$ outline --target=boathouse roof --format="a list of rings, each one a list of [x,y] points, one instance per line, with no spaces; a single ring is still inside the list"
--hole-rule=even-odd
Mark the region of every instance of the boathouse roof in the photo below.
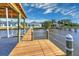
[[[21,3],[0,3],[0,18],[5,18],[6,17],[6,13],[5,8],[8,8],[8,18],[16,18],[20,12],[22,18],[27,18],[26,14],[25,13]]]

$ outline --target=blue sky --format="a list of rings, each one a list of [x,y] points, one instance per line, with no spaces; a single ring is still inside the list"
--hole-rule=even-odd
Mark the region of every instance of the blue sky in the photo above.
[[[75,3],[77,4],[73,3],[24,3],[22,4],[24,9],[27,16],[28,17],[26,21],[28,22],[32,21],[36,20],[34,21],[40,21],[38,22],[42,21],[56,19],[57,20],[66,19],[70,19],[74,22],[79,23],[79,4]]]

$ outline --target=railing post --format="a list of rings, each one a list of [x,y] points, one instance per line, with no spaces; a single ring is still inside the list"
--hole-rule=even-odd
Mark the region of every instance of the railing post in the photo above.
[[[23,30],[25,34],[25,20],[24,18],[24,23],[23,24],[24,30]]]
[[[49,29],[47,29],[47,39],[49,39]]]
[[[33,40],[34,39],[33,34],[33,29],[31,29],[31,40]]]
[[[67,34],[69,35],[66,35],[66,55],[69,56],[73,56],[73,49],[74,51],[73,46],[73,38],[71,34]]]

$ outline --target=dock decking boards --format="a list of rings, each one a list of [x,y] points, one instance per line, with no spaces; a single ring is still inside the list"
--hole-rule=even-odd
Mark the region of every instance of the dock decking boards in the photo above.
[[[49,40],[47,39],[39,39],[41,40],[37,39],[30,41],[31,40],[27,41],[28,40],[24,37],[27,37],[27,35],[26,33],[23,37],[21,42],[17,44],[15,48],[11,51],[10,56],[62,56],[63,55],[64,57],[65,53],[61,50],[53,43]],[[30,32],[29,31],[29,33],[30,33]]]
[[[59,56],[64,55],[66,54],[62,51],[50,41],[47,39],[43,39],[45,40],[37,40],[29,41],[25,41],[18,43],[11,53],[9,54],[12,56]]]

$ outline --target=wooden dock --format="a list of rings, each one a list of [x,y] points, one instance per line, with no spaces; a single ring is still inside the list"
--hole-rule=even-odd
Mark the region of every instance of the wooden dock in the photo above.
[[[39,40],[39,39],[31,41],[27,41],[25,37],[27,37],[27,34],[25,34],[23,39],[22,40],[24,41],[22,41],[16,45],[16,47],[11,51],[10,56],[64,56],[65,54],[62,50],[57,47],[56,45],[49,40],[47,39],[43,39]]]
[[[18,43],[11,53],[9,54],[12,56],[59,56],[64,55],[66,54],[62,51],[55,45],[50,41],[46,39],[42,40],[37,40],[29,41],[25,41]]]

